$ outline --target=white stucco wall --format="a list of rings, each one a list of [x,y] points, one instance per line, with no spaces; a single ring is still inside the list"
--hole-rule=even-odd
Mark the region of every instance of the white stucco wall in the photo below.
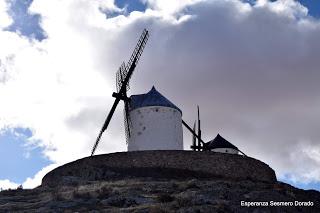
[[[132,110],[130,113],[131,127],[131,135],[128,141],[128,151],[147,150],[183,150],[183,141],[182,122],[181,113],[176,109],[168,107],[156,106],[151,106],[147,107],[144,107]]]
[[[217,149],[212,149],[212,151],[217,152],[225,153],[234,154],[239,154],[239,152],[237,150],[229,148],[215,148]]]

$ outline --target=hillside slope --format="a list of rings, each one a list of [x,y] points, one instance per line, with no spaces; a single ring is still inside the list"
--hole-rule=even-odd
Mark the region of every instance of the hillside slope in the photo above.
[[[172,151],[144,151],[142,152],[116,153],[96,156],[81,159],[62,166],[48,173],[44,178],[41,186],[31,190],[12,190],[0,192],[0,212],[320,212],[320,192],[313,190],[302,190],[277,181],[273,170],[266,164],[255,159],[241,156],[208,152]]]
[[[197,179],[183,180],[171,180],[148,178],[140,178],[138,179],[127,179],[112,181],[90,181],[84,184],[78,185],[71,185],[51,188],[47,187],[41,187],[31,190],[5,191],[0,192],[0,212],[142,212],[252,212],[320,212],[320,192],[311,190],[307,191],[298,189],[283,183],[264,183],[247,180],[240,181],[214,180],[201,180]],[[249,207],[241,206],[241,201],[293,201],[309,201],[313,202],[313,206],[305,207],[301,206],[287,207]]]

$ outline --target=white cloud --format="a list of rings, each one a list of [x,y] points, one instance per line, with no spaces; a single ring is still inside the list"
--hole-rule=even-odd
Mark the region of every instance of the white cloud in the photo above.
[[[32,178],[27,178],[25,182],[21,185],[23,185],[23,188],[34,188],[40,185],[43,177],[49,172],[59,166],[57,165],[59,164],[52,164],[48,166],[47,166],[42,169]]]
[[[4,190],[9,189],[17,189],[18,186],[22,185],[24,189],[29,189],[34,188],[40,185],[43,177],[49,172],[59,166],[58,164],[51,164],[43,168],[32,177],[28,177],[23,183],[16,183],[11,181],[7,179],[3,180],[0,180],[0,189]]]
[[[0,0],[0,31],[3,28],[7,27],[12,23],[12,19],[11,18],[8,14],[9,6],[8,2],[4,0]]]
[[[112,27],[118,24],[105,19],[105,15],[98,9],[102,7],[106,10],[108,5],[101,1],[33,1],[30,10],[34,13],[38,13],[42,16],[41,25],[49,38],[42,41],[31,40],[10,32],[1,32],[3,45],[9,48],[4,48],[2,53],[3,69],[7,70],[2,73],[3,84],[1,84],[0,96],[4,101],[1,110],[1,126],[13,127],[17,126],[28,127],[33,131],[33,136],[30,141],[38,141],[40,145],[46,148],[45,153],[50,160],[57,163],[69,161],[90,154],[91,147],[107,112],[111,99],[105,95],[111,93],[114,87],[114,74],[123,57],[119,58],[120,52],[116,50],[119,44],[113,44],[118,39],[117,35],[124,30]],[[80,126],[84,129],[76,129],[67,123],[80,113],[85,110],[90,111],[92,117],[88,118],[81,124],[74,124],[74,126]],[[110,151],[125,150],[125,144],[119,146],[117,141],[118,137],[111,137],[116,138]],[[136,40],[138,33],[132,38]],[[117,130],[117,125],[112,127]],[[115,7],[109,5],[111,9]],[[122,141],[123,136],[119,136]]]
[[[280,176],[289,172],[303,182],[302,165],[298,165],[293,158],[288,157],[290,153],[301,153],[297,146],[304,137],[308,138],[308,147],[314,148],[319,146],[318,122],[316,118],[319,113],[319,101],[317,93],[319,63],[316,56],[320,54],[320,46],[316,44],[320,33],[320,24],[306,15],[306,8],[294,1],[280,1],[276,2],[258,1],[254,6],[238,1],[176,1],[168,3],[164,1],[147,1],[150,8],[143,12],[133,12],[126,16],[121,15],[106,19],[105,11],[122,11],[111,1],[98,1],[72,0],[64,1],[50,0],[46,1],[34,0],[30,8],[30,12],[39,14],[41,18],[41,25],[48,38],[40,42],[10,32],[0,31],[0,97],[1,101],[0,116],[0,130],[4,128],[24,127],[32,129],[33,137],[26,143],[35,143],[45,148],[44,154],[56,165],[89,155],[94,142],[113,100],[111,95],[115,87],[115,73],[122,60],[128,59],[139,35],[144,27],[150,28],[151,34],[150,40],[132,81],[132,93],[146,92],[154,84],[174,102],[182,108],[186,121],[194,120],[194,105],[200,104],[203,117],[204,135],[208,140],[220,132],[251,156],[264,160],[272,166]],[[122,110],[118,110],[102,140],[97,153],[102,153],[126,150],[122,119]],[[32,187],[38,185],[44,174],[55,166],[51,165],[42,170],[33,178],[28,178],[23,187]],[[303,162],[311,162],[306,171],[318,170],[320,162],[308,155],[300,155]],[[309,172],[309,180],[320,180],[318,173]],[[187,132],[185,134],[185,148],[189,144]]]
[[[292,18],[296,19],[297,18],[303,18],[307,16],[308,14],[308,9],[302,5],[301,5],[299,1],[291,0],[283,0],[271,2],[267,0],[257,0],[255,6],[258,7],[267,8],[281,16],[283,15]]]
[[[6,179],[4,180],[0,180],[0,188],[1,190],[12,189],[16,189],[19,185],[19,184],[9,181],[11,180]]]
[[[142,1],[148,4],[148,5],[151,9],[160,11],[164,14],[162,15],[176,15],[188,7],[198,3],[202,1],[204,2],[204,0],[171,0],[169,4],[167,1],[155,0],[144,0]]]

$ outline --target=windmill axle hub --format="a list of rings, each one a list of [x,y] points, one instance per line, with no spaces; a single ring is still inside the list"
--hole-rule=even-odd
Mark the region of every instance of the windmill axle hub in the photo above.
[[[112,97],[119,98],[121,100],[125,101],[129,101],[129,98],[126,96],[122,94],[118,93],[115,93],[115,91],[112,95]]]

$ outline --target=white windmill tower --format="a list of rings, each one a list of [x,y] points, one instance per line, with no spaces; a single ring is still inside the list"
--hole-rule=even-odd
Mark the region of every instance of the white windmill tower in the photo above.
[[[191,128],[182,118],[182,111],[161,94],[153,87],[148,93],[139,95],[132,95],[129,99],[127,96],[127,92],[130,88],[129,83],[131,77],[140,58],[149,36],[149,32],[145,29],[144,29],[132,54],[128,63],[127,64],[123,63],[120,67],[116,75],[117,91],[112,94],[115,100],[102,127],[91,151],[91,156],[93,156],[98,146],[102,135],[106,130],[120,101],[124,101],[124,116],[126,137],[128,146],[128,151],[143,150],[183,150],[183,138],[182,125],[184,125],[199,141],[198,145],[199,149],[205,145],[204,141]]]
[[[129,114],[129,124],[124,126],[130,128],[126,130],[128,151],[149,150],[183,150],[183,142],[182,119],[182,111],[175,105],[156,90],[154,86],[148,93],[137,95],[133,95],[130,97],[128,114]]]

